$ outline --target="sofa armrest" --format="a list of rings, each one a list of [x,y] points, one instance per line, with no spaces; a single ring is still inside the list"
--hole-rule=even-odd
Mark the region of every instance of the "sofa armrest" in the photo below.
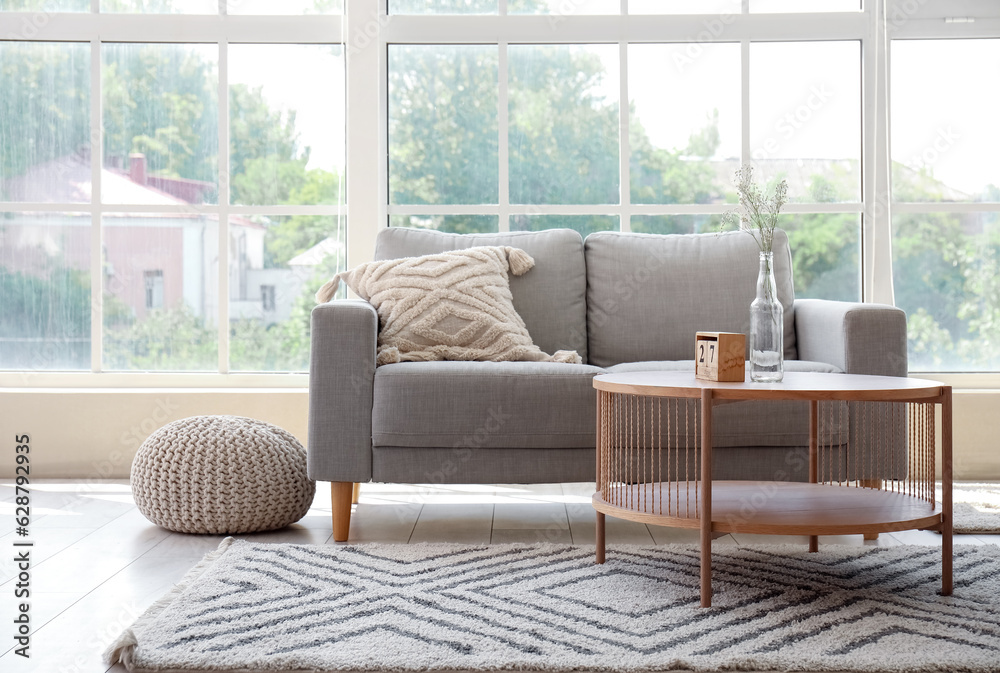
[[[794,301],[794,319],[799,359],[830,363],[851,374],[865,374],[895,376],[908,376],[907,355],[906,316],[903,310],[887,305],[808,299],[799,299]]]
[[[325,481],[366,482],[371,479],[372,461],[372,421],[373,391],[377,338],[379,321],[375,308],[363,300],[338,300],[316,306],[312,311],[311,360],[309,382],[308,473],[312,479]]]

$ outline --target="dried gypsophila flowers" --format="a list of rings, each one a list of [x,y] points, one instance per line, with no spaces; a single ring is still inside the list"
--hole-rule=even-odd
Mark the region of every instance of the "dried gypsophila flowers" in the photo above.
[[[735,171],[734,178],[738,193],[740,208],[724,213],[723,222],[729,224],[735,223],[740,229],[750,234],[757,243],[761,252],[769,253],[773,252],[773,238],[781,208],[787,203],[787,182],[784,178],[776,185],[773,195],[765,192],[754,180],[754,167],[750,164],[745,164]]]

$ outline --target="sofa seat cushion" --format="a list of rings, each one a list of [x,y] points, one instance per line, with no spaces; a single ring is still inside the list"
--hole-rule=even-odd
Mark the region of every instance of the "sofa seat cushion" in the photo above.
[[[713,409],[713,447],[808,447],[809,405],[807,401],[742,401],[737,403],[716,404]],[[848,405],[843,402],[823,402],[820,406],[819,440],[822,444],[838,446],[847,442],[849,435]],[[678,403],[670,402],[670,414],[676,414],[681,424],[688,420],[687,431],[677,435],[671,434],[672,441],[693,446],[696,440],[696,413],[700,400],[689,400]],[[606,368],[606,373],[620,373],[642,371],[694,371],[694,360],[681,361],[659,361],[626,363]],[[785,372],[811,372],[844,373],[836,367],[825,363],[795,360],[785,360]],[[667,403],[664,399],[661,413],[666,413]]]
[[[381,260],[414,257],[480,246],[510,246],[527,252],[535,262],[531,272],[509,278],[514,309],[525,323],[533,343],[546,353],[568,350],[576,351],[587,363],[586,285],[587,281],[583,240],[578,232],[566,228],[534,232],[511,232],[491,234],[456,234],[402,227],[391,227],[380,230],[376,240],[375,260]]]
[[[755,297],[759,263],[759,249],[751,236],[742,231],[716,234],[664,235],[612,232],[599,232],[587,236],[585,248],[588,283],[587,292],[589,363],[604,367],[622,363],[661,360],[685,360],[693,357],[695,331],[715,331],[749,333],[750,305]],[[775,276],[778,296],[784,309],[784,351],[786,360],[796,358],[793,306],[794,295],[791,255],[787,237],[783,231],[776,229],[773,243]]]
[[[511,448],[593,448],[595,444],[596,393],[591,380],[603,371],[593,366],[542,362],[481,362],[440,361],[390,364],[377,368],[374,381],[374,405],[372,415],[372,440],[375,447],[467,448],[480,449]]]

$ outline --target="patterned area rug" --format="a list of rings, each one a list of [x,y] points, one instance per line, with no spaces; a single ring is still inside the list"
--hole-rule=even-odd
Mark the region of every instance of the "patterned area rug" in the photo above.
[[[976,483],[957,483],[953,485],[954,508],[954,532],[964,534],[1000,534],[1000,484]]]
[[[552,671],[775,670],[800,671],[1000,671],[1000,546],[955,545],[955,596],[940,597],[940,549],[916,546],[872,547],[826,546],[813,555],[796,546],[741,548],[731,545],[715,545],[713,608],[698,608],[698,550],[693,546],[609,547],[607,564],[594,565],[593,548],[552,545],[377,545],[339,546],[269,545],[228,539],[191,572],[175,590],[148,610],[109,650],[109,657],[135,671],[241,670],[489,671],[504,670]]]

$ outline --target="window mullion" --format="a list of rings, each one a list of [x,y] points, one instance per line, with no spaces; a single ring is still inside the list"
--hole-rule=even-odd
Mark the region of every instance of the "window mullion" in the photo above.
[[[752,153],[750,142],[751,133],[750,112],[750,40],[741,40],[741,164],[745,164],[751,161]]]
[[[875,155],[877,116],[876,110],[878,69],[875,61],[877,56],[871,39],[866,39],[863,43],[862,115],[862,200],[865,205],[862,220],[861,245],[862,300],[866,302],[873,301],[874,275],[875,205],[876,194]],[[873,4],[879,0],[870,0]]]
[[[620,129],[620,202],[621,206],[619,227],[622,232],[631,232],[631,208],[630,145],[629,141],[630,125],[630,114],[628,80],[628,43],[625,39],[619,43],[619,63],[620,71],[619,75],[620,91],[619,99]]]
[[[229,267],[230,263],[229,246],[229,207],[231,198],[230,194],[229,107],[228,84],[229,77],[228,62],[228,41],[223,37],[219,43],[218,80],[218,182],[219,186],[218,243],[218,286],[217,290],[218,310],[218,372],[226,375],[229,371]]]
[[[891,258],[890,168],[888,150],[888,121],[887,112],[888,88],[887,48],[883,15],[886,0],[872,0],[869,19],[870,28],[863,41],[863,115],[864,142],[862,150],[863,184],[865,206],[862,237],[863,301],[890,304],[894,303]]]
[[[505,40],[498,44],[499,51],[498,64],[498,178],[499,232],[506,232],[510,230],[509,170],[509,107],[508,44]]]
[[[994,202],[983,202],[926,201],[922,202],[892,202],[893,213],[979,213],[1000,212],[1000,203]]]
[[[892,266],[891,235],[891,165],[890,161],[888,101],[889,79],[888,47],[884,14],[886,0],[877,0],[871,21],[876,33],[866,38],[866,43],[871,43],[875,56],[876,79],[875,104],[876,125],[875,130],[875,153],[873,159],[875,178],[875,200],[872,205],[874,220],[872,300],[877,303],[895,305]]]
[[[388,169],[387,136],[388,132],[387,73],[387,48],[383,28],[386,24],[385,3],[380,1],[378,20],[372,20],[372,0],[345,0],[346,37],[346,94],[347,98],[346,125],[348,130],[346,142],[347,206],[349,232],[347,238],[347,265],[354,266],[373,259],[376,234],[387,225]]]
[[[91,69],[90,73],[91,101],[90,116],[91,202],[93,206],[91,218],[90,258],[91,262],[91,299],[91,370],[95,373],[101,372],[103,367],[103,305],[104,289],[103,256],[102,181],[102,157],[103,153],[102,122],[101,42],[98,38],[91,40]],[[100,0],[93,0],[93,5],[97,5]]]

